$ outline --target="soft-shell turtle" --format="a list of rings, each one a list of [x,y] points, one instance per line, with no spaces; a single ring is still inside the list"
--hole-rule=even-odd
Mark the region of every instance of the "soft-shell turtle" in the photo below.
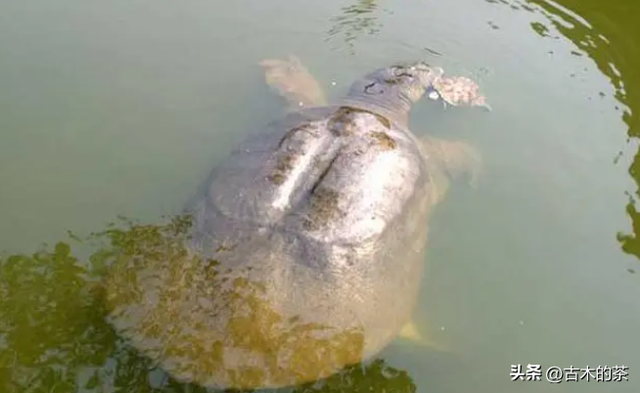
[[[475,169],[480,159],[474,149],[462,142],[449,142],[428,138],[418,139],[408,128],[409,109],[443,73],[421,62],[381,68],[356,81],[342,100],[328,105],[318,84],[295,57],[288,60],[265,60],[266,78],[289,102],[290,112],[248,138],[213,170],[189,206],[194,226],[188,254],[172,250],[174,257],[116,264],[107,279],[107,300],[111,321],[118,332],[177,379],[217,388],[257,388],[291,386],[327,377],[347,366],[371,358],[386,346],[412,318],[424,266],[428,217],[447,189],[447,175]]]
[[[450,77],[444,76],[437,79],[428,90],[429,97],[433,99],[442,99],[444,103],[455,106],[479,106],[484,108],[489,111],[492,109],[486,101],[485,97],[479,93],[479,87],[474,81],[469,78],[461,76],[456,76]]]

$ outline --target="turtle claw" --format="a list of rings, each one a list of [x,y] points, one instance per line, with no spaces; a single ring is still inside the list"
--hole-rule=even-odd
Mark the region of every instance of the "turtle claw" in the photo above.
[[[266,83],[272,87],[278,94],[285,98],[290,107],[294,108],[325,105],[326,101],[323,91],[318,82],[304,66],[297,56],[293,55],[289,55],[287,59],[265,59],[259,62],[265,72],[265,77]]]
[[[441,165],[450,178],[457,178],[464,174],[467,177],[469,185],[475,189],[478,187],[479,181],[484,172],[482,156],[474,146],[466,142],[460,141],[450,141],[427,137],[423,137],[423,144],[428,155],[435,158]]]
[[[478,188],[479,181],[484,172],[484,167],[482,157],[479,151],[473,145],[460,141],[445,142],[444,148],[448,150],[446,154],[448,159],[446,163],[446,167],[449,174],[453,177],[463,174],[467,177],[469,185],[474,189]]]
[[[481,154],[479,152],[474,146],[461,142],[464,146],[461,147],[463,156],[461,164],[462,166],[462,171],[466,173],[469,185],[474,189],[477,189],[479,184],[480,179],[484,174],[484,166]]]
[[[470,102],[466,105],[471,106],[479,107],[481,108],[487,112],[491,112],[493,110],[490,104],[487,103],[486,100],[485,96],[481,95],[478,95],[470,100]]]

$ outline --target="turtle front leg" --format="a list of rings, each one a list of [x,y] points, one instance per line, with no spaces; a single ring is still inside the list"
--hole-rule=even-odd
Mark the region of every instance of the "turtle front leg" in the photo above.
[[[290,110],[297,109],[301,107],[309,107],[326,105],[327,101],[324,93],[319,83],[310,73],[297,57],[293,55],[289,55],[288,59],[268,59],[262,60],[259,64],[264,68],[266,83],[269,85],[286,100]]]
[[[478,181],[483,172],[482,156],[476,148],[467,142],[459,141],[449,141],[435,138],[428,136],[424,136],[420,138],[426,155],[428,159],[432,159],[436,165],[443,168],[450,178],[454,179],[464,175],[468,176],[469,183],[473,188],[477,187]]]

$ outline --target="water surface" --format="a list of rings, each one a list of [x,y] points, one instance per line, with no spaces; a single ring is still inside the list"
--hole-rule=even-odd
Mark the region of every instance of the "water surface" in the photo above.
[[[484,175],[476,190],[457,182],[430,225],[432,237],[427,274],[416,319],[434,340],[451,348],[452,354],[444,355],[400,341],[386,349],[366,373],[355,370],[323,389],[359,390],[371,386],[377,390],[433,392],[602,392],[637,392],[639,388],[640,274],[636,233],[640,220],[634,206],[639,181],[637,169],[638,54],[633,2],[542,2],[462,0],[448,1],[212,2],[118,1],[101,4],[66,0],[52,4],[35,1],[6,1],[0,14],[0,247],[5,253],[0,289],[0,381],[3,391],[150,391],[149,364],[117,345],[112,332],[101,321],[101,307],[75,265],[84,265],[82,247],[75,251],[81,261],[76,263],[63,245],[31,258],[8,259],[9,254],[32,253],[44,242],[66,241],[66,230],[84,234],[101,229],[119,214],[149,223],[179,211],[184,201],[211,168],[246,132],[279,115],[283,103],[265,85],[257,61],[296,53],[325,86],[331,98],[341,95],[353,79],[379,65],[419,58],[441,66],[448,72],[476,78],[495,111],[489,113],[422,102],[412,113],[413,131],[473,142],[484,155]],[[532,363],[547,367],[628,366],[628,382],[561,382],[510,382],[511,365]],[[192,387],[176,384],[157,389],[186,392]]]

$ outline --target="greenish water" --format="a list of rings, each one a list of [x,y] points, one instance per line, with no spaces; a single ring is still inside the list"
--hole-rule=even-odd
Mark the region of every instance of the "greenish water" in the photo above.
[[[412,113],[412,129],[473,142],[484,155],[485,173],[476,190],[457,183],[430,225],[433,243],[416,321],[436,340],[452,349],[446,356],[400,341],[386,349],[369,368],[348,370],[320,388],[299,388],[303,391],[535,392],[640,392],[640,244],[637,237],[640,218],[634,207],[640,181],[637,145],[640,65],[638,7],[634,1],[594,1],[530,2],[498,0],[314,2],[117,1],[98,3],[64,0],[55,3],[5,0],[0,7],[0,249],[4,250],[0,274],[0,392],[95,392],[196,391],[196,387],[169,382],[159,388],[159,372],[119,343],[104,322],[99,293],[81,267],[92,250],[67,239],[67,229],[83,235],[101,229],[120,215],[151,223],[177,211],[209,170],[247,131],[275,117],[282,104],[265,85],[257,61],[296,52],[333,97],[340,95],[354,78],[371,69],[400,60],[422,58],[451,72],[476,78],[494,109],[492,113],[420,103]],[[511,365],[532,363],[546,367],[628,366],[628,382],[585,382],[510,381]],[[42,243],[68,242],[39,254],[32,255]]]

